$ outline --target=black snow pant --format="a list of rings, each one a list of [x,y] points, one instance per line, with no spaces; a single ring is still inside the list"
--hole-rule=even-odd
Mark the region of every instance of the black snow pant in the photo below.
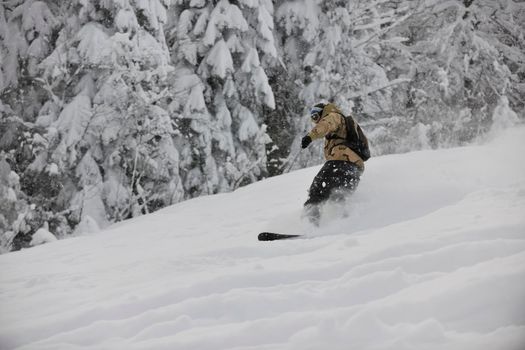
[[[304,204],[304,213],[313,224],[318,225],[320,218],[320,206],[329,199],[339,202],[343,202],[346,196],[350,194],[356,189],[360,179],[361,172],[357,166],[351,162],[335,160],[327,161],[315,177],[310,187],[308,199]]]

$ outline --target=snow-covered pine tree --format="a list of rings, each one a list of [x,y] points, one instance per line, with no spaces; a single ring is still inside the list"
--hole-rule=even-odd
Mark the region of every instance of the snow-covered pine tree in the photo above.
[[[62,210],[55,200],[60,184],[58,180],[45,169],[37,176],[30,171],[30,166],[35,160],[35,156],[48,142],[41,136],[45,131],[35,121],[45,102],[55,96],[47,85],[42,85],[39,80],[39,71],[38,64],[49,54],[56,40],[56,35],[61,22],[54,13],[59,12],[59,4],[51,1],[20,1],[14,0],[2,2],[0,11],[0,151],[5,152],[5,159],[9,161],[12,177],[18,178],[16,187],[21,190],[17,192],[18,204],[25,203],[17,209],[18,213],[16,220],[8,220],[10,226],[6,229],[12,233],[10,248],[17,249],[28,245],[30,234],[40,227],[44,220],[49,220],[58,233],[66,226],[64,217],[58,213]],[[0,199],[3,203],[5,197]]]
[[[64,1],[5,1],[2,5],[0,24],[2,63],[1,71],[2,117],[0,128],[7,131],[1,141],[2,147],[14,160],[22,188],[36,209],[31,214],[33,231],[48,221],[50,230],[59,237],[69,232],[80,222],[82,228],[92,230],[108,222],[148,212],[183,199],[183,190],[179,175],[179,154],[172,141],[174,130],[165,106],[168,94],[167,77],[171,69],[164,31],[168,1],[154,0],[126,1]]]
[[[269,141],[264,123],[263,106],[274,108],[276,103],[264,69],[276,63],[277,54],[273,36],[273,3],[267,0],[237,1],[222,0],[215,2],[179,0],[172,10],[173,24],[170,31],[172,57],[175,70],[172,89],[174,95],[169,111],[175,115],[178,134],[176,142],[182,157],[181,173],[185,188],[189,196],[227,191],[246,183],[252,182],[266,175],[266,145]]]
[[[168,113],[162,106],[167,95],[166,77],[170,70],[169,55],[165,41],[163,25],[167,21],[166,3],[156,0],[126,1],[111,1],[79,2],[79,17],[69,21],[59,34],[59,44],[48,58],[41,65],[44,70],[43,79],[51,81],[50,85],[65,84],[73,86],[58,117],[49,126],[48,140],[56,144],[49,156],[57,164],[59,169],[74,169],[74,185],[76,189],[71,195],[71,205],[78,221],[87,220],[103,225],[109,220],[117,220],[146,213],[150,211],[178,201],[182,198],[182,188],[178,177],[179,155],[172,141],[173,128]]]
[[[514,1],[466,0],[450,2],[418,1],[406,1],[411,7],[411,15],[392,31],[392,35],[407,38],[393,49],[384,51],[377,61],[386,68],[389,79],[405,77],[410,79],[410,83],[395,91],[392,115],[398,118],[391,118],[376,130],[376,139],[381,153],[431,147],[462,144],[490,129],[494,108],[501,103],[501,99],[507,97],[512,108],[523,111],[524,87],[520,82],[524,77],[525,49],[522,39],[525,27],[523,3]]]

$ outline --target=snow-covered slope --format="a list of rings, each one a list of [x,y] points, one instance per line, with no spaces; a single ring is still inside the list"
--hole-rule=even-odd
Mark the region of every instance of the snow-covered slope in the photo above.
[[[231,193],[196,199],[115,226],[98,234],[64,240],[0,256],[0,349],[338,349],[473,349],[524,350],[525,342],[525,127],[508,131],[484,145],[373,158],[368,163],[364,177],[348,208],[349,216],[338,220],[335,208],[328,208],[322,227],[315,232],[298,219],[307,188],[318,168],[311,168],[263,181]],[[309,234],[307,239],[275,242],[257,242],[257,233],[264,230]]]

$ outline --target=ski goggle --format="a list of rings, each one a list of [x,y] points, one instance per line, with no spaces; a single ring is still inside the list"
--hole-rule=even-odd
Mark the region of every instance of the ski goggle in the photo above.
[[[310,116],[312,120],[317,121],[321,118],[321,113],[322,115],[323,108],[317,107],[313,107],[310,111]]]

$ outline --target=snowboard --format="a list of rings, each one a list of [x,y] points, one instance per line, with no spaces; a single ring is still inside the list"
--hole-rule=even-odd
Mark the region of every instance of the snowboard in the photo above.
[[[292,239],[300,237],[302,237],[302,235],[288,234],[284,234],[269,232],[263,232],[258,235],[258,240],[261,241],[270,241],[286,239]]]

